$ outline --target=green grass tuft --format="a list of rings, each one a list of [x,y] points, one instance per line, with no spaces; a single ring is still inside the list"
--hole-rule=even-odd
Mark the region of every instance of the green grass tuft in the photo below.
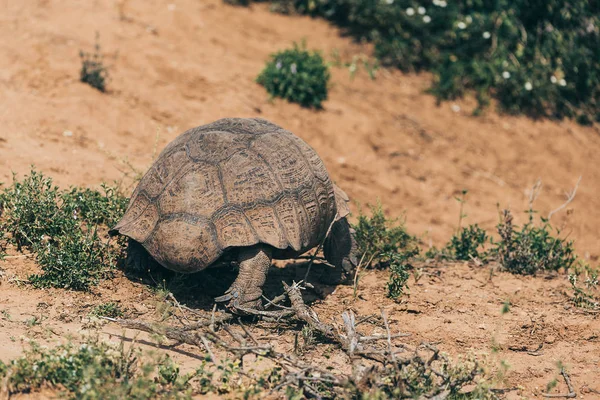
[[[12,185],[3,189],[0,193],[0,232],[6,233],[1,239],[1,246],[5,247],[9,244],[15,245],[19,251],[28,250],[34,253],[37,261],[43,272],[29,277],[30,282],[37,287],[57,287],[75,290],[86,290],[100,279],[107,276],[121,254],[123,238],[111,242],[106,237],[106,227],[114,224],[124,212],[128,200],[115,188],[103,184],[100,191],[76,188],[69,190],[61,190],[53,184],[52,179],[33,169],[29,174],[19,181],[14,176]]]
[[[409,275],[408,271],[411,267],[409,263],[410,259],[419,253],[416,238],[408,234],[404,225],[397,220],[390,220],[386,218],[381,205],[371,207],[371,217],[361,214],[359,215],[358,222],[355,226],[357,244],[362,261],[360,265],[369,268],[390,269],[390,278],[387,285],[388,296],[395,299],[399,297],[404,293]]]

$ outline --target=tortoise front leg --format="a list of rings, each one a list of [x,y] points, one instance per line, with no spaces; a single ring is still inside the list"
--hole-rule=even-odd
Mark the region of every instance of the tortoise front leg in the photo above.
[[[233,311],[240,314],[245,314],[244,309],[262,309],[262,303],[261,299],[262,293],[262,286],[264,285],[269,268],[271,264],[271,251],[270,247],[262,245],[257,245],[250,247],[241,249],[238,256],[239,268],[239,272],[237,278],[223,296],[215,298],[215,302],[224,302],[229,301],[228,306]]]

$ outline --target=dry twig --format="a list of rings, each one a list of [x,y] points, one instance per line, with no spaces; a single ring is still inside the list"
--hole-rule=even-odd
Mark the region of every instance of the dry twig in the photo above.
[[[576,393],[573,387],[569,376],[564,369],[565,368],[561,368],[561,373],[567,385],[568,389],[568,393],[566,394],[543,394],[544,397],[549,398],[573,398],[577,397]]]

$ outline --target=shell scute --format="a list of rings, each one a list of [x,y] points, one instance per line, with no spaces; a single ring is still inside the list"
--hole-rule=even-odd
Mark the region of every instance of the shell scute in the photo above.
[[[161,214],[165,215],[181,213],[186,213],[210,218],[213,213],[225,203],[225,198],[219,177],[218,167],[208,164],[195,164],[190,168],[179,178],[171,182],[165,189],[158,200]]]
[[[261,242],[270,244],[277,248],[284,249],[287,247],[288,243],[276,214],[272,206],[267,205],[263,206],[259,205],[245,210],[245,214],[252,225]]]
[[[295,202],[291,198],[285,197],[275,204],[275,210],[278,216],[286,236],[289,244],[295,251],[299,251],[302,247],[302,240],[301,233],[303,228],[300,224],[299,217],[299,213],[296,208]]]
[[[278,134],[270,134],[264,135],[252,142],[251,149],[262,156],[271,169],[276,175],[284,190],[297,190],[301,187],[311,186],[314,180],[314,176],[309,166],[297,148],[291,145],[288,139],[289,133],[282,133]]]
[[[229,247],[240,246],[246,246],[250,243],[254,244],[260,240],[254,231],[252,226],[242,211],[234,208],[226,208],[221,212],[213,216],[212,220],[215,227],[218,240],[220,247],[224,249]]]
[[[214,230],[209,221],[191,221],[184,216],[162,221],[147,241],[143,245],[156,260],[164,266],[170,269],[181,272],[194,272],[204,269],[216,260],[222,253],[214,235]]]
[[[139,186],[142,187],[150,198],[155,198],[164,190],[165,186],[175,178],[181,171],[183,166],[185,166],[189,161],[185,149],[181,146],[161,155],[142,179]]]
[[[222,181],[227,197],[228,203],[241,206],[246,204],[250,204],[259,200],[267,202],[273,200],[281,191],[277,183],[277,179],[274,172],[266,165],[261,156],[250,151],[243,151],[236,154],[221,164]]]

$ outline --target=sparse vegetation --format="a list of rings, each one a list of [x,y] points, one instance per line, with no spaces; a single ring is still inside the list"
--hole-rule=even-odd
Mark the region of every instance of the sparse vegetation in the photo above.
[[[345,29],[347,33],[360,41],[368,41],[374,44],[376,57],[385,65],[408,71],[429,70],[435,75],[431,91],[441,101],[460,97],[472,92],[479,102],[477,113],[489,105],[491,97],[496,98],[503,111],[555,118],[570,117],[585,125],[600,121],[600,73],[600,10],[596,3],[580,0],[573,2],[554,0],[534,5],[524,0],[518,1],[479,2],[434,0],[431,4],[419,3],[412,0],[375,1],[369,0],[272,0],[272,9],[277,12],[305,14],[325,18]]]
[[[106,225],[113,225],[123,212],[127,204],[127,200],[116,188],[103,185],[101,191],[76,188],[69,190],[61,190],[53,184],[52,179],[33,169],[21,180],[13,179],[13,184],[0,192],[0,232],[7,232],[1,246],[14,245],[20,251],[27,250],[33,252],[43,272],[29,277],[29,282],[38,287],[58,287],[76,290],[86,290],[107,274],[115,266],[117,258],[122,250],[122,243],[107,241],[101,232],[106,231]]]
[[[87,343],[77,346],[70,343],[49,349],[32,342],[24,356],[6,363],[0,362],[0,376],[9,395],[36,392],[43,388],[55,390],[65,397],[75,399],[186,399],[196,395],[232,395],[236,398],[253,398],[274,392],[292,399],[318,396],[325,398],[365,398],[388,399],[435,395],[449,389],[449,398],[476,399],[494,398],[493,393],[487,388],[482,369],[471,359],[454,364],[447,357],[436,350],[423,347],[412,357],[384,367],[372,369],[360,382],[349,381],[345,386],[322,381],[315,375],[313,384],[304,386],[285,385],[283,368],[277,366],[252,374],[243,373],[240,361],[228,359],[216,364],[207,358],[195,370],[182,375],[179,366],[168,356],[151,356],[143,354],[133,346],[127,349],[122,341],[118,346],[95,339],[88,339]],[[467,385],[474,385],[467,394],[459,392]],[[307,378],[311,381],[309,372]]]
[[[502,220],[497,227],[500,239],[495,245],[493,250],[502,266],[507,270],[514,273],[532,275],[542,271],[557,271],[562,268],[566,271],[572,266],[576,259],[572,241],[558,237],[561,231],[556,231],[556,236],[553,236],[553,229],[548,220],[542,218],[540,226],[536,226],[533,221],[533,212],[530,212],[530,217],[528,222],[520,228],[513,226],[513,218],[511,212],[505,209],[502,213]]]
[[[387,285],[388,291],[388,296],[395,299],[402,295],[406,287],[406,282],[409,276],[408,270],[410,269],[409,260],[419,253],[416,238],[408,234],[403,224],[396,220],[388,220],[379,204],[371,208],[371,217],[361,214],[358,218],[358,222],[355,226],[357,246],[361,255],[361,267],[390,269],[390,279]]]
[[[108,68],[104,64],[104,60],[98,40],[98,36],[97,35],[93,53],[80,51],[80,56],[82,64],[80,71],[80,81],[89,85],[102,92],[106,92],[106,84],[109,74]]]
[[[307,50],[304,43],[300,45],[295,43],[292,49],[284,50],[271,55],[271,59],[257,78],[257,82],[263,86],[272,97],[280,97],[307,107],[321,108],[323,101],[327,99],[327,92],[330,76],[328,68],[319,52]]]
[[[63,393],[67,398],[80,399],[121,399],[125,398],[146,399],[159,399],[190,398],[189,380],[193,375],[179,376],[178,371],[169,370],[171,361],[167,356],[157,358],[154,362],[142,362],[140,352],[132,347],[126,350],[123,341],[118,347],[96,340],[91,340],[83,345],[64,344],[52,349],[48,349],[33,343],[25,355],[6,364],[0,362],[0,374],[3,378],[9,396],[14,394],[34,392],[42,388],[51,388]],[[153,377],[158,373],[158,378]]]
[[[571,269],[568,278],[573,292],[571,298],[575,306],[594,310],[600,308],[600,296],[599,273],[598,269],[593,269],[587,264],[580,262]]]

